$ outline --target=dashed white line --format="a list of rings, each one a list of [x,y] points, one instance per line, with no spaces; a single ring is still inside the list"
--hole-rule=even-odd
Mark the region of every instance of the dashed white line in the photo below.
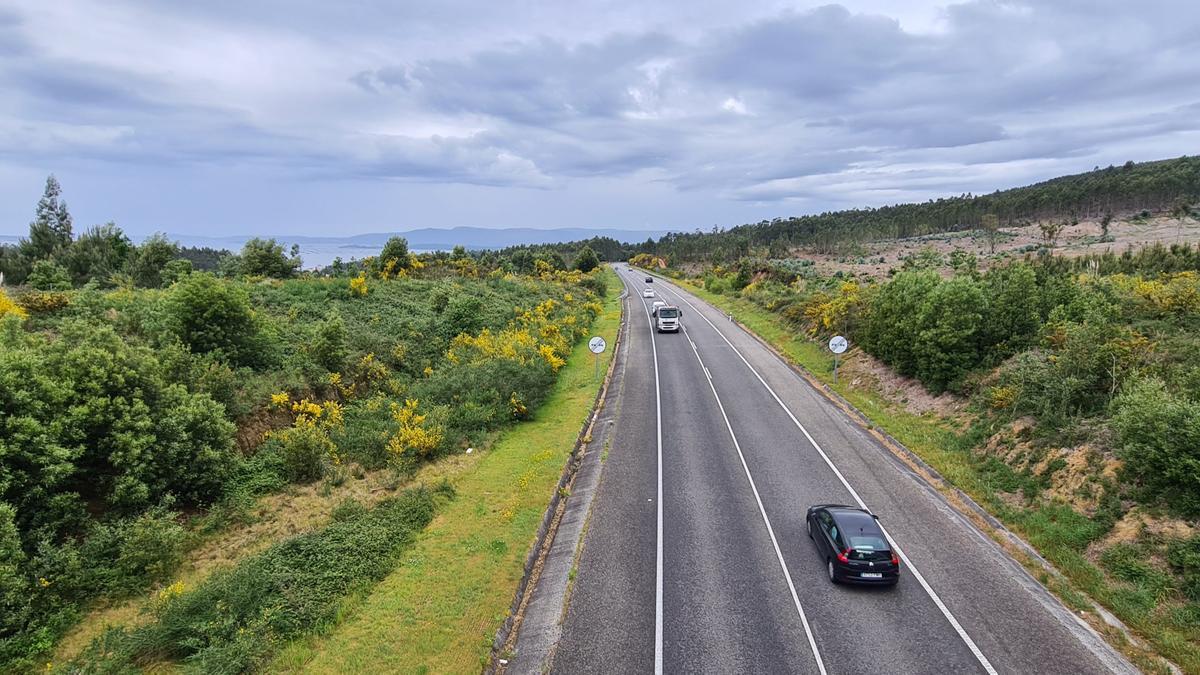
[[[662,427],[661,399],[658,364],[654,326],[649,310],[643,298],[642,302],[649,325],[653,357],[656,402],[657,466],[657,488],[656,507],[657,511],[656,558],[655,619],[655,675],[662,675],[663,671],[663,513]]]
[[[823,675],[827,673],[806,614],[801,604],[794,584],[780,548],[772,526],[743,453],[741,447],[715,387],[712,377],[699,354],[697,347],[684,327],[683,331],[689,342],[697,359],[705,373],[715,400],[720,410],[730,436],[737,452],[775,552],[779,564],[784,575],[797,612],[801,621],[819,671]]]
[[[688,305],[696,315],[708,323],[735,353],[766,389],[785,412],[822,458],[856,502],[860,508],[869,510],[865,503],[818,443],[777,394],[745,357],[713,322],[706,317],[680,293],[671,291],[680,301]],[[935,604],[987,673],[991,675],[996,675],[996,671],[973,640],[921,574],[916,567],[886,530],[881,529],[891,542],[896,551],[915,578]],[[696,346],[692,343],[694,351]],[[789,575],[789,586],[791,581]],[[757,499],[757,490],[755,494]]]

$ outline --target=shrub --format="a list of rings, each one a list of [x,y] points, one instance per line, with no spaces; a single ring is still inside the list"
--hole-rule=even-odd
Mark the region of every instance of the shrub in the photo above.
[[[175,285],[168,300],[167,310],[177,336],[192,351],[198,353],[213,353],[238,365],[263,368],[272,361],[267,337],[261,324],[252,311],[246,291],[236,284],[219,280],[209,274],[198,273],[189,275]]]
[[[193,264],[191,260],[185,259],[176,259],[168,262],[161,268],[160,275],[161,285],[165,287],[173,284],[193,272]]]
[[[598,297],[606,297],[608,289],[605,277],[598,273],[586,275],[580,282],[579,285],[595,294]]]
[[[1168,546],[1167,559],[1169,564],[1175,572],[1179,574],[1183,582],[1181,587],[1188,598],[1195,602],[1200,602],[1200,535],[1194,535],[1189,538],[1173,541]]]
[[[859,341],[866,350],[897,369],[903,375],[914,375],[917,368],[915,349],[921,328],[920,321],[926,298],[941,282],[933,272],[901,272],[872,295],[866,309]]]
[[[4,317],[8,315],[13,315],[19,318],[23,318],[27,317],[27,313],[25,309],[12,301],[4,290],[0,288],[0,318]]]
[[[573,268],[585,273],[589,273],[600,265],[600,261],[598,256],[594,250],[589,246],[584,246],[578,253],[575,259]]]
[[[407,240],[402,237],[394,236],[388,239],[375,262],[376,268],[376,274],[385,279],[404,274],[411,265],[410,255]]]
[[[70,305],[70,297],[67,293],[50,291],[34,291],[25,293],[17,299],[18,304],[24,309],[31,313],[40,314],[56,311]]]
[[[362,517],[367,512],[367,508],[360,502],[352,498],[347,497],[340,502],[331,510],[330,518],[335,522],[347,521]]]
[[[80,551],[80,557],[88,562],[85,579],[88,586],[97,591],[120,594],[127,593],[170,578],[182,560],[187,535],[184,529],[177,521],[177,514],[161,509],[152,509],[134,518],[95,526],[84,541]]]
[[[310,483],[320,479],[324,474],[324,468],[331,455],[336,451],[336,447],[325,432],[314,425],[298,425],[273,434],[288,478],[291,482]]]
[[[155,234],[148,238],[136,249],[136,253],[130,263],[129,272],[138,286],[153,288],[158,288],[164,284],[163,269],[179,255],[179,248],[177,244],[169,240],[162,234]]]
[[[340,314],[332,313],[316,326],[316,334],[312,343],[311,350],[315,362],[327,371],[334,372],[340,371],[343,366],[348,355],[347,338],[345,324]]]
[[[120,229],[111,223],[101,226],[95,226],[78,237],[67,250],[64,257],[65,265],[75,283],[84,284],[92,280],[108,286],[111,276],[124,270],[134,251],[133,245]]]
[[[1124,467],[1128,476],[1139,483],[1145,498],[1163,502],[1174,511],[1190,516],[1200,515],[1200,404],[1169,393],[1161,379],[1148,378],[1136,382],[1114,399],[1112,423],[1118,435]]]
[[[15,522],[15,511],[10,505],[0,502],[0,636],[8,635],[24,626],[29,612],[28,581],[24,568],[26,559]]]
[[[254,238],[246,242],[238,258],[238,270],[240,274],[284,279],[294,277],[301,264],[301,259],[294,254],[297,249],[293,248],[293,257],[288,257],[282,246],[273,239]]]
[[[34,262],[29,275],[26,279],[26,283],[34,289],[44,291],[59,291],[70,290],[72,286],[71,278],[66,268],[51,259],[43,259]]]
[[[123,509],[142,508],[170,492],[189,503],[203,503],[218,497],[232,454],[234,430],[221,407],[204,394],[190,394],[182,385],[167,385],[150,349],[133,347],[109,329],[75,321],[61,325],[62,337],[52,343],[36,335],[20,336],[20,341],[0,351],[0,405],[7,413],[6,423],[0,427],[0,444],[10,449],[0,464],[0,500],[6,500],[42,526],[54,527],[63,507],[78,501],[77,491]]]

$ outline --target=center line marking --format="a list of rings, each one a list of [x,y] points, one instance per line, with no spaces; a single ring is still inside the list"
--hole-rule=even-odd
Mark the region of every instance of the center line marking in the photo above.
[[[683,331],[689,342],[697,359],[705,373],[715,400],[719,408],[747,478],[776,555],[779,564],[784,575],[796,609],[803,626],[816,663],[821,674],[826,675],[827,671],[823,662],[808,620],[801,604],[794,584],[770,522],[741,448],[708,370],[698,352],[696,346],[685,326]]]
[[[762,384],[806,438],[854,499],[860,508],[871,511],[818,443],[782,400],[758,372],[715,324],[705,316],[677,290],[669,291],[713,328]],[[987,673],[994,675],[998,673],[973,640],[912,562],[882,525],[880,527],[914,577],[932,600]]]
[[[657,513],[655,615],[655,675],[662,675],[663,671],[663,528],[662,435],[661,396],[654,324],[644,298],[642,302],[650,329],[650,336],[653,356],[656,402],[657,446]]]

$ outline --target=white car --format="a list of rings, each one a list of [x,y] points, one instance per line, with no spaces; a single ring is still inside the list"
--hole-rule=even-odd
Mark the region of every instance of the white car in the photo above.
[[[644,289],[642,294],[644,298],[654,298],[655,296],[654,290],[649,288]]]

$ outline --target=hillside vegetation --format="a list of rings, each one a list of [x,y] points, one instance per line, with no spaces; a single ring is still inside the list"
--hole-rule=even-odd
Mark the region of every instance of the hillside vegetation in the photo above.
[[[176,660],[198,671],[236,672],[262,662],[279,645],[332,620],[342,599],[386,576],[403,550],[454,490],[416,488],[370,504],[347,502],[334,510],[332,523],[260,551],[192,587],[168,583],[189,551],[251,517],[260,497],[312,483],[331,489],[375,471],[393,471],[396,486],[427,462],[472,447],[486,447],[499,430],[532,416],[549,393],[564,360],[600,311],[604,277],[538,264],[522,275],[466,257],[410,255],[401,239],[339,278],[299,274],[291,258],[272,242],[255,242],[217,275],[193,271],[164,251],[140,268],[153,241],[118,258],[102,254],[77,264],[82,237],[35,253],[26,242],[27,285],[0,292],[0,626],[0,670],[21,671],[44,667],[57,642],[90,608],[158,588],[152,619],[137,628],[108,632],[70,668],[109,670]]]

